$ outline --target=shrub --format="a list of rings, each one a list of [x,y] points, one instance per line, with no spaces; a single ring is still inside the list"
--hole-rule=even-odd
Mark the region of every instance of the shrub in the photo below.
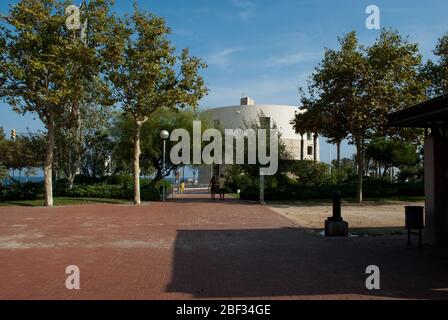
[[[311,187],[307,186],[303,186],[296,184],[283,185],[277,189],[266,189],[265,194],[265,199],[269,201],[292,200],[332,199],[334,191],[340,191],[343,198],[356,198],[356,183],[344,183],[339,185],[331,184]],[[392,183],[381,180],[367,180],[364,184],[364,196],[369,198],[388,197],[397,197],[410,196],[415,197],[424,196],[424,186],[422,182],[412,183]],[[243,190],[240,198],[248,200],[259,200],[259,187]]]
[[[118,179],[114,180],[115,184],[107,183],[87,184],[75,185],[72,190],[62,189],[58,190],[57,195],[60,196],[74,197],[101,198],[132,200],[134,196],[133,183],[129,183],[128,178]],[[141,200],[146,201],[160,201],[160,187],[165,184],[168,192],[172,186],[169,182],[164,180],[159,182],[154,185],[151,184],[151,180],[147,179],[142,179],[141,184]]]
[[[24,184],[14,184],[6,186],[0,187],[0,201],[23,200],[34,200],[43,197],[44,191],[44,187],[42,183],[26,183]]]
[[[247,190],[252,188],[253,184],[252,180],[249,176],[240,174],[235,176],[231,177],[231,180],[227,180],[226,185],[226,186],[230,192],[235,193],[239,190]]]

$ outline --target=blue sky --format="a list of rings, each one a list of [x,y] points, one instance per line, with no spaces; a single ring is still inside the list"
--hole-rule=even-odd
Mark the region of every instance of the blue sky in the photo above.
[[[325,47],[337,48],[337,37],[353,30],[357,31],[361,43],[370,44],[378,35],[378,30],[368,30],[365,26],[366,15],[365,10],[368,5],[377,5],[381,10],[381,26],[399,30],[402,35],[407,35],[411,41],[419,43],[421,51],[426,59],[434,57],[431,52],[437,41],[448,29],[448,0],[442,0],[368,0],[191,0],[187,1],[173,0],[138,0],[139,6],[165,18],[172,31],[171,39],[178,50],[189,46],[191,53],[204,59],[210,67],[203,73],[211,93],[200,102],[202,107],[211,107],[237,104],[242,95],[249,95],[259,103],[298,105],[298,87],[303,86],[317,64],[322,58]],[[32,131],[43,128],[39,120],[34,120],[32,115],[23,117],[13,113],[7,105],[0,103],[0,126],[5,127],[7,134],[13,127],[22,133],[28,126]],[[117,0],[115,7],[118,13],[131,12],[133,1]],[[330,150],[328,145],[322,141],[321,161],[328,162]],[[0,12],[6,15],[9,5],[18,1],[1,1]],[[344,145],[343,155],[350,156],[353,152],[353,148]],[[76,0],[74,4],[79,4],[82,0]]]

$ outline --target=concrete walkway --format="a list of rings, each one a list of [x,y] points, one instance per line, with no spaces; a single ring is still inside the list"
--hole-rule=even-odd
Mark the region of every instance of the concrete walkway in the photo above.
[[[164,203],[155,203],[139,207],[112,205],[100,205],[47,208],[0,207],[0,299],[235,299],[382,299],[387,298],[448,299],[448,249],[406,247],[404,237],[372,238],[326,239],[309,233],[285,218],[262,206],[233,199],[224,201],[211,201],[207,195],[192,194]],[[365,268],[371,264],[381,268],[381,291],[368,291],[365,286]],[[68,291],[65,286],[67,265],[77,265],[81,271],[81,291]]]

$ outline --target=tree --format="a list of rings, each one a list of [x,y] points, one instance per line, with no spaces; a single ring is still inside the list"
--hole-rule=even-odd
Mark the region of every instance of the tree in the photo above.
[[[105,173],[104,163],[107,162],[106,158],[110,158],[113,147],[108,136],[108,129],[111,116],[111,109],[98,103],[97,105],[95,101],[83,101],[80,106],[77,118],[74,124],[66,128],[57,128],[56,133],[56,156],[57,168],[63,172],[68,182],[68,190],[72,189],[76,175],[81,171],[87,176],[95,176]]]
[[[109,130],[99,130],[85,136],[83,146],[84,151],[81,160],[81,169],[84,176],[95,178],[112,174],[112,155],[115,144],[110,135]]]
[[[3,127],[0,127],[0,188],[2,185],[2,181],[8,177],[9,177],[9,173],[4,163],[5,147],[6,140],[5,138],[4,131]]]
[[[42,168],[45,160],[44,154],[45,150],[45,137],[42,135],[20,135],[14,140],[5,140],[3,133],[3,128],[0,128],[0,163],[7,171],[8,177],[15,182],[20,183],[23,170],[27,169],[30,170],[36,168]],[[17,180],[14,173],[18,170],[18,178]],[[8,173],[12,171],[12,176]]]
[[[80,102],[85,94],[87,84],[100,73],[102,63],[101,50],[104,38],[104,30],[111,22],[108,15],[110,3],[108,0],[91,1],[87,16],[89,23],[88,31],[89,35],[87,45],[80,35],[80,31],[71,31],[66,28],[65,8],[69,5],[68,1],[61,2],[54,0],[21,0],[18,4],[12,7],[8,15],[2,19],[3,23],[0,27],[0,41],[2,45],[0,51],[0,97],[12,106],[15,111],[23,114],[29,112],[37,114],[47,129],[47,137],[46,156],[44,168],[45,180],[45,206],[53,206],[52,173],[56,127],[63,128],[68,127],[77,118]]]
[[[141,143],[140,167],[143,174],[149,176],[154,176],[150,184],[154,185],[170,174],[174,171],[178,170],[180,166],[172,163],[167,152],[165,168],[163,166],[163,144],[160,138],[160,131],[165,130],[171,132],[176,129],[185,129],[192,137],[193,133],[193,121],[200,121],[202,120],[198,112],[190,108],[177,111],[166,108],[161,108],[155,112],[149,120],[143,124],[141,131],[142,138]],[[129,115],[119,114],[114,120],[111,131],[115,145],[113,152],[113,160],[117,169],[122,172],[130,173],[132,166],[129,160],[132,159],[133,146],[128,143],[132,139],[134,132],[133,118]],[[167,140],[167,150],[170,150],[175,143]],[[202,132],[207,129],[206,122],[202,121]]]
[[[163,107],[174,110],[179,107],[191,106],[196,107],[198,102],[207,92],[203,78],[198,74],[201,69],[207,67],[200,59],[190,56],[188,49],[184,49],[179,57],[175,55],[175,51],[167,37],[170,32],[163,19],[141,11],[135,5],[135,11],[132,17],[122,22],[113,32],[115,36],[108,45],[109,52],[117,54],[118,59],[109,59],[110,67],[108,78],[114,86],[117,99],[121,103],[123,111],[131,116],[133,121],[133,134],[132,141],[134,149],[133,156],[134,190],[134,204],[140,204],[140,180],[141,131],[143,126],[156,111]]]
[[[307,126],[306,122],[304,121],[306,120],[302,113],[296,113],[295,118],[290,122],[293,126],[293,128],[298,135],[299,133],[301,137],[300,156],[300,160],[305,160],[304,155],[304,136],[307,132],[306,126]]]
[[[395,167],[399,168],[417,165],[420,159],[418,155],[416,145],[408,143],[402,140],[388,139],[380,137],[373,140],[366,147],[366,158],[373,160],[375,169],[377,176],[385,177],[389,169]],[[381,167],[383,171],[381,174]]]
[[[338,124],[332,134],[338,133],[336,140],[347,134],[350,142],[355,145],[357,150],[356,159],[358,170],[357,200],[361,203],[363,199],[363,179],[365,171],[365,145],[371,138],[379,136],[400,136],[406,139],[417,138],[418,132],[414,130],[391,129],[387,127],[387,115],[391,112],[396,111],[424,99],[427,85],[426,81],[420,81],[419,74],[422,58],[418,51],[418,46],[405,40],[396,32],[383,30],[374,44],[369,47],[359,46],[355,31],[339,39],[341,49],[337,50],[327,49],[323,60],[317,67],[311,79],[310,89],[320,102],[316,105],[322,106],[321,111],[325,118]]]
[[[303,95],[302,96],[302,104],[301,108],[304,112],[300,113],[296,113],[295,118],[291,123],[295,129],[296,133],[302,135],[301,152],[301,160],[304,160],[303,155],[303,138],[304,132],[311,132],[313,135],[313,159],[316,163],[318,158],[317,151],[317,147],[318,137],[323,130],[322,122],[324,121],[323,114],[321,109],[319,105],[319,101],[314,99],[310,99]]]
[[[296,179],[300,186],[311,187],[316,187],[330,182],[330,178],[329,174],[328,165],[323,163],[318,163],[311,161],[296,161],[291,165],[290,172]]]
[[[432,52],[440,59],[436,62],[429,60],[422,69],[423,77],[430,82],[428,93],[432,97],[443,94],[448,93],[448,32],[440,38],[434,51]]]

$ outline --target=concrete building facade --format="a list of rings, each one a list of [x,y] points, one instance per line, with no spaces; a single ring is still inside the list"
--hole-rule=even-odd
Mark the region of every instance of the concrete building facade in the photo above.
[[[279,131],[281,135],[281,141],[284,143],[288,157],[286,160],[314,160],[314,151],[313,134],[309,133],[303,136],[296,134],[290,122],[294,119],[296,112],[301,112],[297,106],[281,105],[258,105],[250,97],[245,97],[240,100],[240,105],[214,108],[207,110],[203,112],[205,118],[209,121],[211,126],[227,129],[243,129],[250,128],[254,124],[260,125],[260,121],[268,121],[272,127],[275,126]],[[219,175],[225,171],[225,166],[202,166],[199,170],[199,184],[207,184],[213,175]],[[320,153],[319,140],[317,146],[317,161],[320,161],[319,156]],[[302,146],[301,148],[303,138],[304,150],[303,155],[301,154]]]

